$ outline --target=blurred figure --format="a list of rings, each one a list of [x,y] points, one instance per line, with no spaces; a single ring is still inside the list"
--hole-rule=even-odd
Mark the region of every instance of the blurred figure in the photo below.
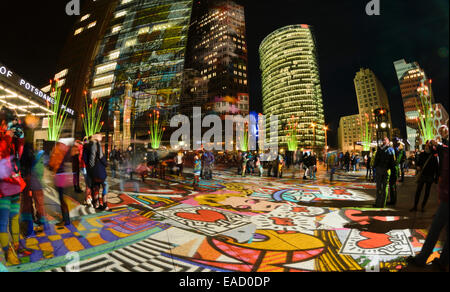
[[[317,158],[315,153],[313,152],[312,152],[309,158],[310,159],[309,168],[309,175],[311,180],[315,180],[316,179],[317,163]]]
[[[70,148],[74,145],[74,141],[73,137],[68,139],[60,139],[57,143],[50,156],[49,167],[54,173],[54,182],[57,189],[61,206],[62,220],[58,225],[59,226],[63,225],[67,226],[71,224],[69,210],[64,198],[64,192],[66,188],[70,186],[73,182],[73,172],[71,172],[72,168],[69,164],[71,164],[72,160]]]
[[[35,117],[29,115],[25,120],[25,125],[24,129],[25,135],[25,142],[21,159],[21,172],[25,182],[26,182],[26,187],[23,192],[21,198],[21,225],[22,233],[25,238],[35,235],[34,226],[34,222],[44,229],[38,230],[41,231],[48,228],[48,221],[44,207],[44,196],[42,183],[44,167],[43,159],[44,151],[35,152],[34,147],[34,130],[37,126],[40,120]]]
[[[120,173],[120,189],[123,193],[125,190],[125,185],[127,181],[131,181],[133,183],[135,192],[138,193],[140,192],[140,188],[139,183],[138,181],[133,180],[133,155],[133,147],[129,146],[127,150],[123,153],[123,157],[122,164],[119,165]]]
[[[280,152],[278,155],[277,162],[277,166],[276,164],[277,169],[277,173],[276,177],[281,178],[282,178],[284,166],[285,166],[285,161],[284,157]]]
[[[83,192],[80,187],[80,171],[81,169],[80,164],[82,151],[83,147],[82,142],[77,140],[78,141],[75,141],[74,145],[71,150],[72,162],[72,170],[74,174],[73,177],[73,181],[74,191],[77,193],[81,193]]]
[[[351,160],[350,153],[347,151],[344,156],[343,159],[346,173],[347,172],[351,171],[350,170],[350,166]]]
[[[184,176],[183,175],[184,157],[184,155],[182,151],[180,151],[175,158],[175,162],[177,169],[178,173],[176,174],[180,177]]]
[[[433,149],[432,142],[431,141],[427,141],[424,152],[420,154],[417,167],[419,171],[419,173],[416,179],[418,184],[416,190],[414,206],[410,211],[415,213],[417,210],[423,188],[425,185],[425,193],[422,205],[421,211],[424,212],[426,204],[428,200],[433,182],[437,184],[439,175],[439,164],[438,155],[437,151]]]
[[[83,174],[85,181],[85,200],[84,205],[91,206],[92,206],[92,183],[90,177],[87,173],[87,166],[88,160],[85,156],[85,153],[87,153],[89,146],[92,137],[85,137],[83,141],[83,144],[82,149],[80,153],[80,169]]]
[[[203,156],[203,160],[202,163],[204,164],[203,171],[204,171],[203,176],[205,180],[212,180],[213,177],[212,172],[213,165],[215,161],[215,159],[214,154],[210,151],[206,151]]]
[[[20,228],[19,224],[20,200],[20,193],[24,190],[26,185],[21,175],[17,161],[18,154],[13,142],[14,132],[7,130],[8,122],[12,121],[15,117],[14,113],[4,107],[0,112],[0,244],[6,265],[16,265],[20,264],[17,254],[19,247]]]
[[[366,180],[368,181],[372,181],[372,173],[373,175],[371,163],[373,158],[372,159],[373,155],[372,149],[369,154],[367,154],[365,158],[366,174]]]
[[[195,190],[195,187],[199,186],[200,181],[200,177],[202,168],[202,163],[197,153],[194,158],[194,173],[193,171],[194,177],[194,179],[193,186]]]
[[[111,171],[113,178],[115,178],[117,177],[117,173],[119,170],[119,165],[121,162],[121,154],[119,150],[118,150],[116,145],[113,149],[110,154]]]
[[[263,165],[261,161],[261,156],[259,155],[256,156],[256,160],[255,165],[257,169],[258,167],[259,172],[259,176],[262,177],[263,177],[264,171]]]

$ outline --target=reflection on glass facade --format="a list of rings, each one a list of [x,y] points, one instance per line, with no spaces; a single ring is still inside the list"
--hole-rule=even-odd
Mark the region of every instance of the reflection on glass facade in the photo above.
[[[122,0],[117,7],[105,36],[102,41],[96,58],[90,92],[91,98],[109,99],[110,112],[119,106],[123,112],[123,99],[126,83],[130,82],[133,87],[133,112],[136,120],[142,118],[151,110],[158,108],[168,117],[176,111],[179,104],[187,40],[192,8],[192,0]],[[144,129],[144,124],[137,122],[136,127]]]
[[[260,47],[260,51],[263,91],[264,116],[278,115],[279,124],[279,139],[284,147],[287,143],[287,137],[289,133],[286,129],[287,124],[298,123],[297,139],[302,147],[322,148],[325,146],[324,115],[321,86],[315,41],[311,29],[308,25],[293,25],[279,29],[265,38]]]

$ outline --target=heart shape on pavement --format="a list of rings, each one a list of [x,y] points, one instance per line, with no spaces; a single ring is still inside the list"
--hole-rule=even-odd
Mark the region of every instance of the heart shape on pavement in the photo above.
[[[360,247],[366,249],[371,249],[378,248],[386,246],[393,243],[390,239],[390,236],[386,234],[375,233],[369,232],[361,232],[360,235],[367,238],[367,239],[359,241],[357,244]]]
[[[226,216],[221,213],[215,211],[209,210],[197,210],[196,213],[185,213],[187,212],[176,213],[175,215],[181,218],[197,221],[206,222],[212,223],[221,220],[226,220],[227,218]]]

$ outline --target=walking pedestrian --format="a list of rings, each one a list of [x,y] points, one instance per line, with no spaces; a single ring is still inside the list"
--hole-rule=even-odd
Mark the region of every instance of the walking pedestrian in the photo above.
[[[427,141],[424,152],[420,154],[417,167],[419,171],[418,175],[416,178],[417,183],[417,187],[415,196],[414,207],[409,211],[416,212],[418,207],[422,191],[425,185],[425,193],[423,198],[421,211],[424,212],[428,199],[430,195],[431,189],[433,183],[438,183],[439,173],[439,162],[437,150],[433,149],[432,143],[435,143],[431,141]]]

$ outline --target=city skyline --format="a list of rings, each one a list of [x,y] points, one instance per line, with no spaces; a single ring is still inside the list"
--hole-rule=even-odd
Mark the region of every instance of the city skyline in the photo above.
[[[366,16],[365,11],[365,1],[342,1],[338,3],[334,1],[318,4],[289,1],[275,5],[268,1],[259,1],[257,6],[248,1],[237,1],[245,6],[249,61],[250,110],[262,113],[261,73],[259,69],[258,48],[262,40],[273,31],[286,25],[305,23],[314,26],[316,34],[326,122],[331,128],[329,140],[331,145],[337,145],[337,130],[340,117],[356,113],[358,108],[353,81],[354,74],[362,67],[371,69],[378,77],[387,90],[392,110],[401,114],[393,116],[393,126],[404,131],[404,122],[397,116],[404,116],[401,95],[393,62],[400,59],[420,63],[429,77],[433,80],[433,89],[437,103],[442,103],[448,110],[448,38],[443,36],[448,36],[448,2],[438,0],[420,4],[420,10],[414,1],[397,1],[393,3],[382,1],[381,16]],[[31,4],[33,14],[20,20],[6,19],[10,28],[6,41],[17,45],[0,48],[4,63],[38,86],[54,76],[55,72],[54,68],[62,48],[76,18],[64,15],[64,4],[40,4]],[[34,33],[37,29],[30,25],[38,19],[32,17],[35,13],[40,15],[41,30],[52,28],[55,32],[51,38],[44,33],[38,34]],[[28,49],[31,45],[37,46],[32,55]],[[22,33],[23,38],[17,39],[18,33]],[[15,4],[9,4],[13,10]],[[26,31],[20,28],[28,26]],[[43,19],[42,15],[50,15]]]

